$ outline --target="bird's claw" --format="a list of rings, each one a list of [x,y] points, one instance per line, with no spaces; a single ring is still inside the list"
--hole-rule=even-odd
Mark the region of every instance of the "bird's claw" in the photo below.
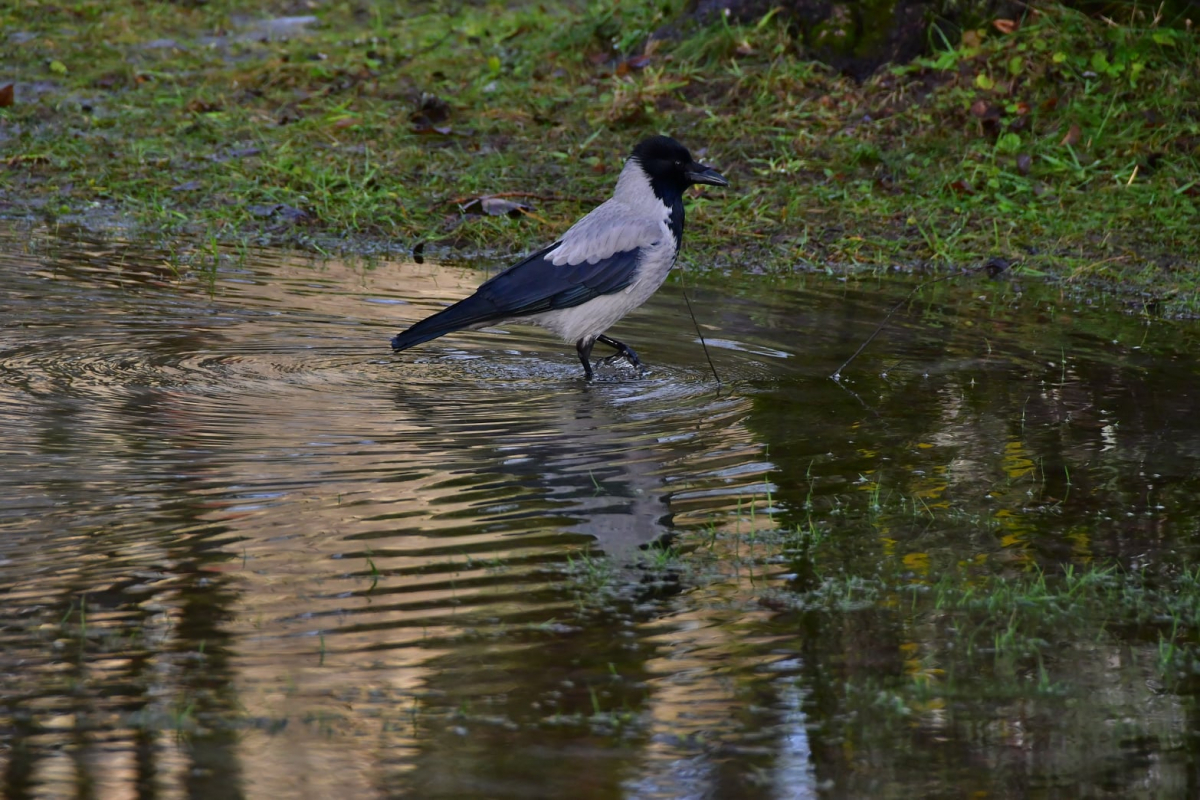
[[[636,369],[641,370],[643,366],[636,354],[631,349],[630,351],[615,354],[601,359],[602,363],[611,364],[623,360]]]

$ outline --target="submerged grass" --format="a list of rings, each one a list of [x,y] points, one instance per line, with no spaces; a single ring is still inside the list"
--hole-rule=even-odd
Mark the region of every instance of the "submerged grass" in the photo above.
[[[880,502],[873,495],[846,503],[859,507],[835,520],[823,516],[793,528],[757,532],[755,550],[745,555],[771,576],[746,598],[747,609],[757,606],[776,613],[772,629],[874,630],[875,638],[857,643],[858,652],[841,651],[836,635],[820,663],[841,675],[849,687],[884,692],[899,709],[920,709],[934,698],[977,701],[1041,695],[1080,696],[1089,692],[1097,655],[1134,670],[1160,688],[1185,695],[1200,692],[1200,566],[1164,565],[1154,570],[1111,563],[1041,565],[976,557],[941,566],[928,553],[914,552],[860,565],[850,554],[854,526],[872,527],[880,521]],[[708,530],[696,535],[695,550],[685,561],[686,579],[692,586],[727,581],[731,554],[742,551],[733,543]],[[917,525],[951,526],[963,537],[969,524],[992,530],[987,520],[965,520],[944,509],[912,513],[927,516]],[[889,504],[885,512],[891,523],[917,506],[898,500]]]
[[[52,6],[26,0],[0,9],[0,62],[16,85],[15,104],[0,110],[0,212],[99,225],[132,217],[145,229],[172,235],[253,236],[311,246],[388,246],[517,251],[553,236],[608,191],[630,143],[649,132],[673,132],[732,178],[733,189],[692,203],[689,250],[700,264],[781,272],[802,269],[873,270],[892,266],[959,265],[993,255],[1019,259],[1029,273],[1134,286],[1179,312],[1197,311],[1195,221],[1200,190],[1200,51],[1195,36],[1135,8],[1116,18],[1093,18],[1053,4],[1033,6],[1008,26],[967,32],[958,44],[858,83],[809,60],[777,15],[741,28],[720,23],[671,41],[649,36],[679,16],[684,3],[624,4],[611,0],[571,6],[321,3],[310,18],[282,17],[295,5],[281,0],[247,8],[230,0],[196,4],[85,1]],[[505,192],[531,208],[499,216],[466,213],[471,198]]]

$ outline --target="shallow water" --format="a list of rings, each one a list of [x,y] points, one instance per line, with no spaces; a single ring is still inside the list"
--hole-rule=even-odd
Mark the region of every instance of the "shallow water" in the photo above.
[[[1193,325],[1134,317],[1113,300],[1065,294],[1028,281],[963,279],[926,288],[909,300],[838,383],[828,379],[915,284],[905,280],[844,282],[835,277],[704,279],[692,295],[723,385],[714,382],[675,284],[614,330],[652,368],[642,376],[612,364],[586,385],[572,348],[526,328],[460,333],[394,356],[386,346],[393,332],[472,290],[481,273],[460,267],[388,263],[367,267],[269,252],[226,253],[209,277],[204,255],[9,229],[0,243],[0,793],[7,797],[608,797],[1011,796],[1197,796],[1197,713],[1191,693],[1161,685],[1149,663],[1157,642],[1135,634],[1071,646],[1052,663],[1058,689],[1033,695],[984,687],[896,711],[890,682],[945,642],[946,632],[907,623],[889,597],[849,604],[844,614],[805,611],[807,559],[785,532],[819,532],[824,570],[857,575],[900,573],[921,586],[964,564],[996,575],[1112,561],[1132,569],[1197,563],[1200,345]]]

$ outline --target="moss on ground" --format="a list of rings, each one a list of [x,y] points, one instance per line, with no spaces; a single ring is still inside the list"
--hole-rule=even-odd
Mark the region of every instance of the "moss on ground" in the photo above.
[[[730,177],[732,189],[704,192],[690,207],[689,253],[699,266],[772,272],[961,266],[995,255],[1017,260],[1027,272],[1145,292],[1174,313],[1196,313],[1197,205],[1200,194],[1200,51],[1194,33],[1134,11],[1108,21],[1049,4],[975,32],[911,65],[885,70],[861,84],[805,59],[791,32],[775,17],[744,28],[718,24],[668,41],[649,36],[678,17],[682,2],[625,4],[612,0],[576,7],[341,2],[179,3],[85,0],[54,4],[19,0],[0,9],[0,85],[15,82],[14,102],[0,110],[0,214],[105,225],[135,222],[141,232],[362,248],[378,245],[511,254],[551,238],[608,191],[631,143],[652,131],[673,133]],[[471,198],[502,192],[531,208],[497,216],[463,212]]]

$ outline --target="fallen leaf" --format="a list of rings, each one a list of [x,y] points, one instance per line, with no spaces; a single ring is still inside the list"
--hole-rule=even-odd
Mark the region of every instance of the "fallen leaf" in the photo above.
[[[1060,145],[1067,146],[1072,146],[1078,143],[1081,138],[1081,128],[1076,124],[1072,124],[1060,142]]]
[[[974,102],[970,109],[970,113],[974,116],[980,119],[998,119],[1000,116],[1000,108],[996,105],[981,99]]]
[[[10,83],[0,88],[0,108],[13,106],[14,102],[14,84]]]
[[[963,33],[961,39],[962,46],[966,48],[971,48],[978,47],[982,40],[979,32],[972,30],[968,30]]]
[[[462,211],[467,214],[481,214],[489,216],[498,216],[521,217],[533,209],[528,205],[497,197],[483,196],[469,201],[461,206]]]
[[[1006,19],[997,19],[992,21],[992,25],[999,31],[1004,34],[1011,34],[1017,29],[1018,25],[1015,21]]]
[[[334,128],[343,129],[352,127],[358,124],[358,119],[351,117],[344,117],[334,121]]]
[[[960,195],[972,195],[975,193],[971,184],[961,179],[946,184],[946,188]]]

